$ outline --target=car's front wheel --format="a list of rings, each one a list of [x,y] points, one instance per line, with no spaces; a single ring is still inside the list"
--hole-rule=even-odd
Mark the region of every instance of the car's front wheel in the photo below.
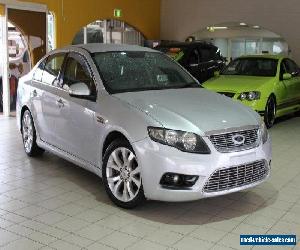
[[[33,119],[29,110],[25,110],[21,119],[22,138],[25,151],[28,156],[36,156],[40,155],[45,151],[37,145],[36,140],[36,132],[34,124]]]
[[[270,96],[267,101],[267,102],[264,115],[264,120],[267,127],[267,128],[271,128],[274,124],[276,117],[276,102],[274,97],[272,96]]]
[[[145,199],[142,183],[141,170],[141,166],[139,166],[136,156],[130,144],[125,140],[116,140],[110,144],[106,151],[103,159],[102,174],[103,181],[107,192],[111,200],[117,205],[124,208],[133,208],[142,203]]]

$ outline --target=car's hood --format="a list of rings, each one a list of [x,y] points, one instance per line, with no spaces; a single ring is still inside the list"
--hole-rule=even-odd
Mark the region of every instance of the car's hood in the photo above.
[[[259,116],[249,108],[224,96],[211,92],[202,88],[188,88],[184,89],[173,89],[146,91],[125,93],[115,94],[114,96],[149,115],[163,126],[168,128],[193,132],[203,135],[208,131],[251,125],[255,125],[259,124]]]
[[[275,77],[266,77],[246,76],[224,75],[220,75],[220,76],[212,78],[204,83],[203,86],[208,89],[216,91],[222,91],[227,92],[238,93],[257,90],[263,85],[275,79]]]

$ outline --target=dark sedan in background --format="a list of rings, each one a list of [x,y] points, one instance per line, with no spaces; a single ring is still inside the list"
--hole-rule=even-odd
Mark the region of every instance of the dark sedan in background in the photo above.
[[[201,41],[195,41],[193,42],[180,42],[176,43],[162,44],[155,48],[156,49],[165,53],[179,63],[185,68],[196,78],[202,83],[214,76],[214,72],[222,69],[225,65],[225,58],[221,54],[219,48],[213,45],[213,44]]]

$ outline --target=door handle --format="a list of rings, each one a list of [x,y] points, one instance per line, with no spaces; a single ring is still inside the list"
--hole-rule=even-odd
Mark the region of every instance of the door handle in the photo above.
[[[56,101],[56,104],[59,105],[57,106],[61,108],[64,107],[64,101],[63,103],[62,99],[60,99]]]
[[[37,91],[34,89],[32,92],[32,97],[36,97],[37,95]]]

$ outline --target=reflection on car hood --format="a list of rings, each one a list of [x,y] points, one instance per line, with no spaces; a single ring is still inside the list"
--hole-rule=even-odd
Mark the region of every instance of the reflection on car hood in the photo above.
[[[249,108],[228,98],[201,88],[187,88],[185,89],[176,89],[156,90],[136,92],[131,92],[116,94],[114,96],[149,115],[165,127],[168,128],[193,132],[198,133],[201,135],[208,131],[251,125],[257,125],[259,122],[259,116]]]
[[[243,92],[258,90],[262,85],[266,84],[275,79],[275,77],[268,77],[248,76],[226,75],[221,75],[221,76],[213,78],[205,82],[203,85],[205,88],[217,91],[224,92],[240,93]]]

